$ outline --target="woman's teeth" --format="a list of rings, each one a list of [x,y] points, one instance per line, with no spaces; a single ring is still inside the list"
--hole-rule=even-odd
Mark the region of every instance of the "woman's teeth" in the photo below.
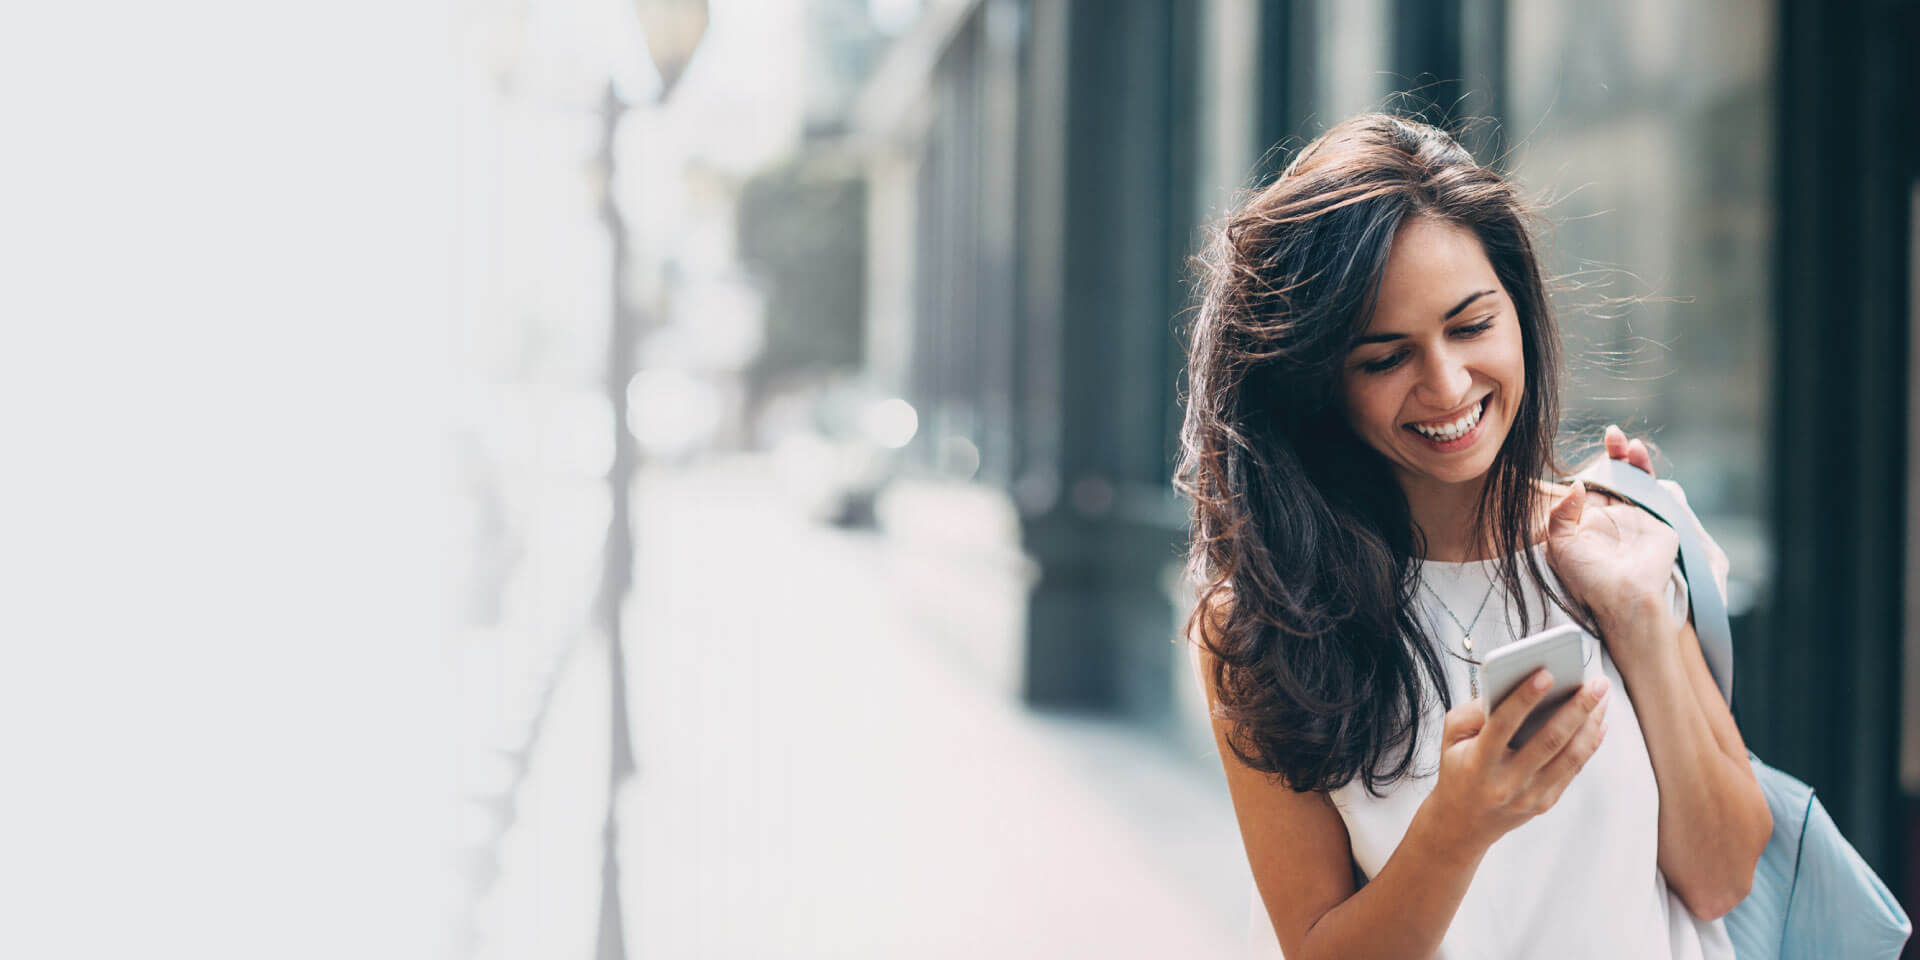
[[[1413,429],[1433,439],[1444,442],[1459,438],[1473,428],[1484,411],[1485,405],[1484,399],[1467,413],[1452,423],[1439,427],[1430,427],[1418,425],[1411,425]]]

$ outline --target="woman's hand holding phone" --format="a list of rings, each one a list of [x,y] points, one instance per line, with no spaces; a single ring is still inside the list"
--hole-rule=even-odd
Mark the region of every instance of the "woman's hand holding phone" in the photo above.
[[[1556,710],[1549,721],[1517,750],[1507,746],[1524,719],[1547,694],[1552,682],[1544,668],[1498,704],[1489,717],[1478,698],[1461,704],[1445,714],[1438,781],[1428,801],[1437,804],[1442,822],[1456,826],[1460,838],[1483,849],[1500,837],[1552,807],[1604,739],[1608,680],[1596,676]]]

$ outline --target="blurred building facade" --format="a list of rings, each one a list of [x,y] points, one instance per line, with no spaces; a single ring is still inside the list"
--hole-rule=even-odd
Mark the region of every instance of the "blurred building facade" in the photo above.
[[[1178,431],[1179,325],[1192,303],[1186,263],[1204,226],[1331,122],[1366,109],[1418,110],[1457,127],[1483,161],[1501,163],[1550,203],[1547,251],[1573,359],[1566,455],[1590,454],[1607,422],[1652,439],[1733,561],[1739,722],[1757,754],[1813,783],[1863,854],[1904,894],[1920,847],[1920,617],[1903,598],[1920,595],[1914,512],[1912,346],[1916,161],[1908,98],[1920,85],[1904,51],[1920,48],[1920,4],[1873,2],[1584,3],[1577,0],[931,0],[875,67],[857,105],[851,134],[865,172],[864,374],[919,411],[910,475],[1001,497],[1018,520],[1006,535],[1034,563],[1025,634],[1006,679],[1030,705],[1114,712],[1194,739],[1191,683],[1173,643],[1191,595],[1177,579],[1186,515],[1169,482]]]

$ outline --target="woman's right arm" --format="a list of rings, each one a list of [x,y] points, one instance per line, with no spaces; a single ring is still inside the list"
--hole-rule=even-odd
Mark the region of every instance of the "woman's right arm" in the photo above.
[[[1488,847],[1501,835],[1548,808],[1597,747],[1604,730],[1604,689],[1571,698],[1518,752],[1504,747],[1543,692],[1527,683],[1500,704],[1489,722],[1475,700],[1445,714],[1440,782],[1416,812],[1403,839],[1375,877],[1355,891],[1350,842],[1343,820],[1323,791],[1297,792],[1240,762],[1226,742],[1228,725],[1216,715],[1212,725],[1250,866],[1280,946],[1288,960],[1428,957],[1437,950]],[[1211,713],[1215,701],[1209,655],[1201,648],[1199,664]],[[1482,757],[1480,746],[1502,744],[1501,750]]]

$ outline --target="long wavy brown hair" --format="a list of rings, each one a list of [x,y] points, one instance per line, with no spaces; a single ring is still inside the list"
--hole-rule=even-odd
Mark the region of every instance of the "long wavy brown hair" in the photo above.
[[[1535,481],[1572,472],[1555,455],[1562,367],[1561,341],[1529,228],[1535,214],[1505,175],[1476,161],[1448,132],[1424,123],[1374,112],[1345,120],[1300,150],[1280,176],[1215,224],[1195,264],[1203,297],[1187,334],[1188,364],[1177,488],[1192,501],[1188,571],[1200,594],[1187,630],[1208,651],[1216,715],[1228,723],[1227,743],[1243,764],[1278,777],[1295,791],[1332,790],[1360,777],[1372,793],[1409,773],[1421,734],[1424,689],[1436,692],[1443,710],[1453,706],[1438,649],[1414,614],[1417,567],[1426,547],[1386,459],[1354,434],[1343,412],[1341,364],[1366,328],[1398,227],[1412,217],[1433,217],[1472,230],[1517,309],[1525,363],[1524,394],[1474,510],[1473,526],[1497,551],[1499,577],[1509,596],[1521,596],[1521,568],[1544,595],[1597,636],[1595,621],[1546,580],[1531,544],[1545,493]],[[1529,611],[1520,603],[1520,636],[1533,631]]]

